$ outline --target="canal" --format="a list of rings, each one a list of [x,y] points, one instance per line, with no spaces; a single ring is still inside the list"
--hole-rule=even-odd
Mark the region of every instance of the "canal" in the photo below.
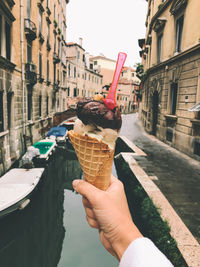
[[[113,267],[118,265],[117,261],[104,249],[99,240],[97,231],[89,227],[86,221],[83,207],[81,197],[72,190],[72,181],[73,179],[82,177],[82,172],[79,164],[73,151],[62,149],[58,149],[51,158],[46,167],[37,189],[32,196],[30,204],[24,210],[13,213],[5,217],[0,219],[0,266],[3,267],[87,267],[94,266],[96,267],[105,266]]]

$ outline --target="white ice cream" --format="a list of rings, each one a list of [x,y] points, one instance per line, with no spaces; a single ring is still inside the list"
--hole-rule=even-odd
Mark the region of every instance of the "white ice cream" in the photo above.
[[[75,122],[74,127],[74,131],[79,134],[86,135],[91,136],[89,137],[95,138],[99,141],[101,141],[108,145],[111,150],[113,150],[115,146],[115,142],[118,136],[118,134],[117,130],[114,130],[109,128],[105,128],[105,129],[101,127],[92,125],[84,125],[81,120],[77,119]]]

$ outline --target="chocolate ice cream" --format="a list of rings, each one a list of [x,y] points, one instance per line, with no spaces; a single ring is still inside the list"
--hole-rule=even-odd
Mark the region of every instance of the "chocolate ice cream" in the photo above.
[[[112,110],[108,109],[108,108],[103,101],[98,101],[91,98],[84,98],[78,102],[77,107],[77,115],[80,120],[86,125],[91,124],[99,126],[103,128],[111,128],[111,129],[119,131],[121,127],[122,121],[120,112],[118,107],[116,107]]]

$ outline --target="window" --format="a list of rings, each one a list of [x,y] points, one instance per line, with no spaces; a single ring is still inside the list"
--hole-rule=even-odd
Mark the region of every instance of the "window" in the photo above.
[[[0,132],[4,130],[4,121],[3,114],[4,116],[3,111],[3,91],[0,91]]]
[[[74,88],[74,97],[77,97],[77,88]]]
[[[54,70],[53,68],[54,73],[54,77],[53,75],[54,81],[53,79],[55,85],[56,77],[56,65],[54,63]]]
[[[68,87],[67,90],[67,95],[69,98],[70,94],[70,87]]]
[[[60,41],[58,41],[58,57],[60,57]]]
[[[60,72],[58,68],[57,71],[57,81],[60,81]]]
[[[0,14],[0,54],[1,56],[2,42],[2,17]]]
[[[66,84],[66,73],[67,72],[63,71],[63,84],[64,88]]]
[[[47,58],[47,81],[49,81],[49,60]]]
[[[76,78],[76,67],[74,67],[74,78]]]
[[[32,42],[27,42],[27,63],[31,63],[32,61]]]
[[[77,58],[80,59],[80,51],[78,51],[77,54]]]
[[[47,95],[46,100],[46,115],[48,115],[49,111],[49,97]]]
[[[43,116],[42,115],[42,95],[39,95],[39,117]]]
[[[181,51],[182,37],[183,26],[184,16],[181,16],[181,17],[177,19],[176,24],[176,52],[180,52]]]
[[[72,65],[68,64],[68,74],[69,78],[71,74],[71,66]]]
[[[39,23],[39,33],[41,36],[42,32],[42,13],[40,9],[39,11],[39,15],[38,19]]]
[[[94,65],[97,65],[97,61],[94,61]]]
[[[7,117],[8,129],[10,129],[11,125],[11,115],[12,101],[12,94],[11,93],[7,93]]]
[[[6,16],[2,16],[4,15],[0,13],[0,55],[4,57],[5,58],[10,61],[11,59],[11,38],[12,22],[13,20]],[[0,9],[0,11],[4,11],[2,10]],[[9,14],[4,14],[7,15]]]
[[[54,34],[54,52],[56,52],[56,34]]]
[[[41,79],[42,75],[42,56],[40,52],[39,54],[39,76]]]
[[[28,97],[27,95],[28,101],[28,120],[31,120],[32,116],[32,92],[28,90]]]
[[[171,115],[175,115],[176,113],[177,99],[178,85],[177,83],[173,83],[171,84],[170,93],[170,113]]]
[[[161,34],[157,36],[157,62],[159,63],[161,61],[162,53],[162,41],[163,35]]]
[[[31,0],[27,0],[26,7],[27,5],[27,11],[26,9],[27,14],[27,18],[30,19],[31,17]]]
[[[83,62],[85,62],[85,55],[83,53]]]
[[[132,75],[133,78],[135,76],[133,72]]]
[[[50,26],[48,22],[47,23],[47,43],[50,44]]]
[[[6,42],[6,57],[9,61],[11,58],[11,26],[6,22],[5,21],[5,26]]]

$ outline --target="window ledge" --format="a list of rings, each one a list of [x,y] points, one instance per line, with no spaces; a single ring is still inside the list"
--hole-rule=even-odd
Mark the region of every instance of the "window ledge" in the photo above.
[[[2,137],[8,134],[9,131],[7,129],[6,131],[0,132],[0,137]]]
[[[0,57],[0,65],[8,69],[13,70],[14,70],[14,69],[16,65],[7,59],[1,56]]]
[[[190,122],[191,120],[192,124],[200,125],[200,119],[191,119]]]
[[[31,126],[35,124],[36,123],[31,120],[30,119],[27,123],[27,126]]]
[[[166,119],[176,121],[177,120],[177,116],[175,115],[166,114],[165,117]]]

